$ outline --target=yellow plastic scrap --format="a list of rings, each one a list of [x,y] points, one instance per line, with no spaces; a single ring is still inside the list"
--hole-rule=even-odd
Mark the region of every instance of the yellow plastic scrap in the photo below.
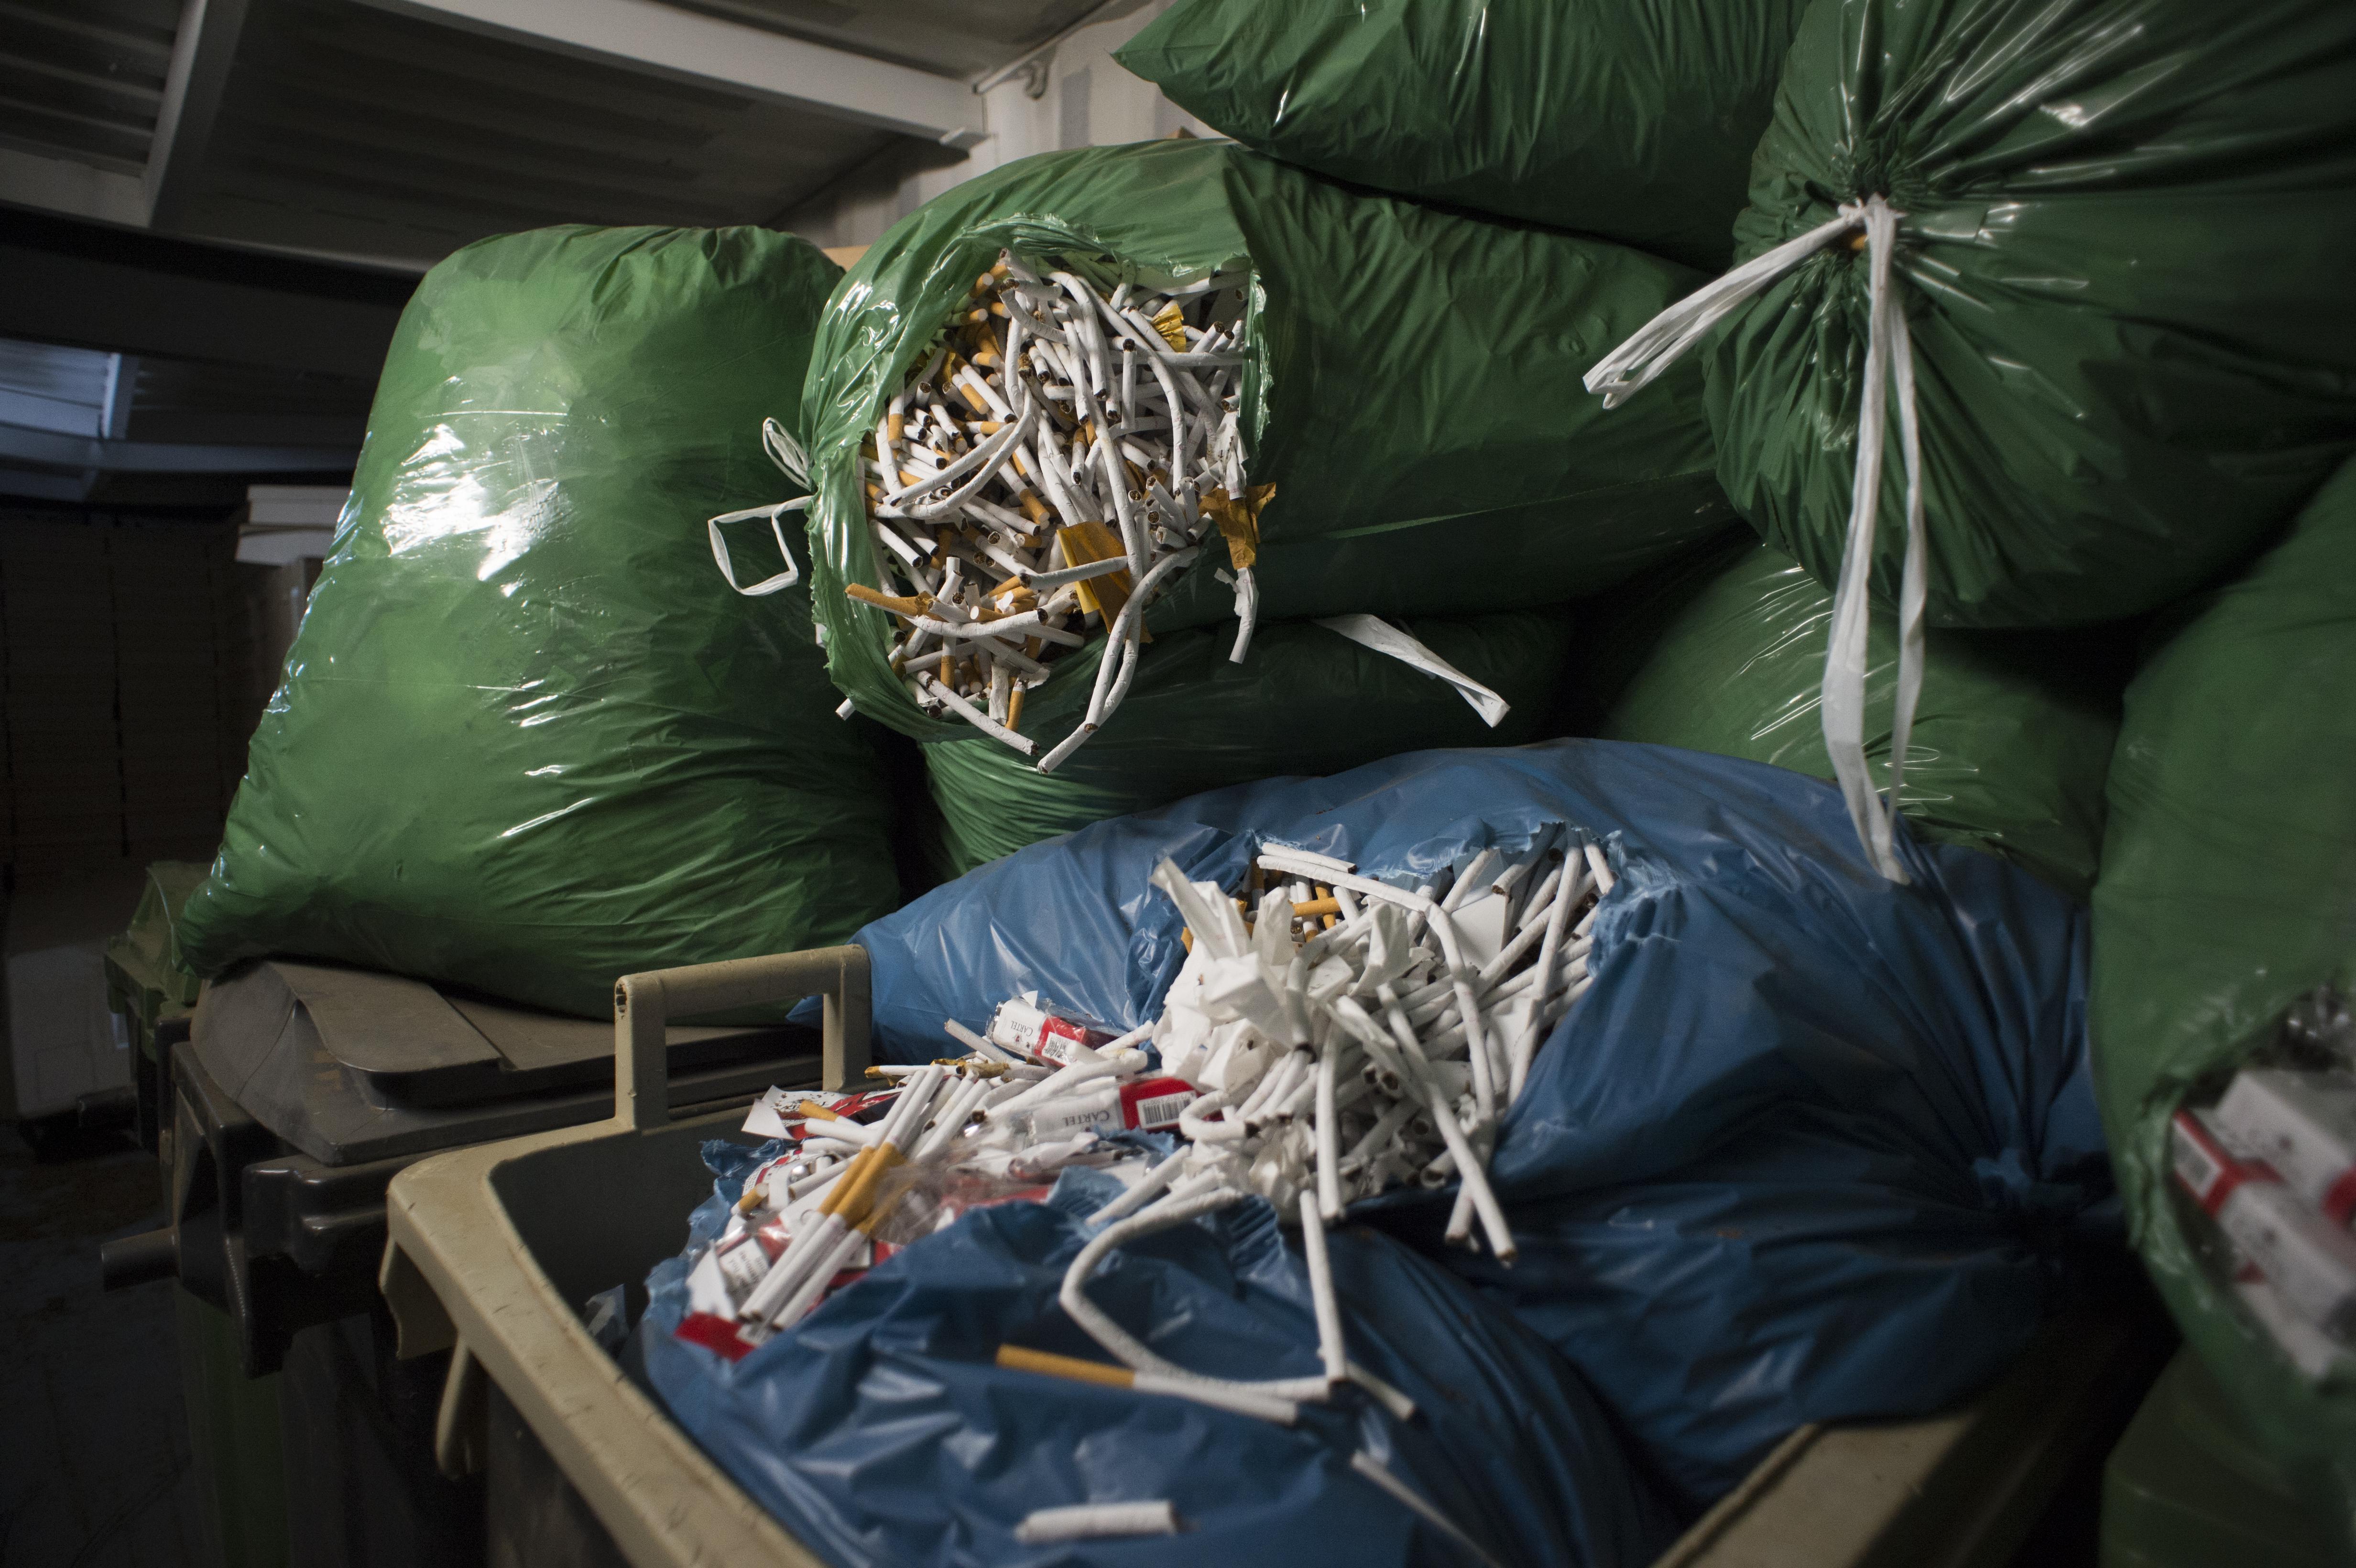
[[[1073,567],[1126,556],[1126,549],[1113,530],[1101,522],[1088,521],[1057,529],[1066,563]],[[1083,609],[1098,613],[1108,625],[1119,616],[1132,590],[1131,574],[1125,569],[1072,585]]]
[[[1187,347],[1184,333],[1183,318],[1179,305],[1173,301],[1151,319],[1151,325],[1174,352],[1184,353]]]
[[[1231,499],[1223,488],[1206,493],[1200,503],[1203,510],[1214,519],[1227,544],[1231,564],[1237,570],[1248,570],[1256,563],[1259,542],[1258,515],[1275,494],[1276,485],[1270,484],[1248,487],[1240,499]]]

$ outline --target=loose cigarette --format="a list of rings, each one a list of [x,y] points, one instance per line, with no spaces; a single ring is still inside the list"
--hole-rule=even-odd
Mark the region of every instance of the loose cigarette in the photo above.
[[[796,1109],[807,1120],[821,1121],[828,1124],[827,1135],[861,1146],[870,1146],[879,1141],[879,1134],[875,1128],[841,1116],[811,1101],[803,1100]]]
[[[1125,557],[1115,555],[1099,560],[1087,560],[1073,567],[1034,574],[1030,582],[1035,591],[1045,592],[1071,584],[1082,582],[1128,570],[1128,562]]]
[[[1297,1402],[1187,1379],[1178,1379],[1003,1344],[995,1354],[997,1366],[1098,1385],[1173,1396],[1290,1426],[1298,1420]]]
[[[1331,1387],[1325,1379],[1279,1379],[1248,1382],[1204,1377],[1165,1360],[1097,1307],[1085,1293],[1085,1283],[1108,1253],[1130,1239],[1183,1224],[1240,1201],[1245,1195],[1240,1189],[1220,1189],[1181,1202],[1164,1201],[1103,1229],[1082,1248],[1067,1268],[1057,1299],[1068,1316],[1104,1349],[1140,1374],[1150,1373],[1183,1383],[1190,1390],[1214,1390],[1287,1400],[1323,1400]]]
[[[1339,1220],[1343,1206],[1339,1181],[1339,1135],[1338,1083],[1341,1043],[1329,1038],[1321,1050],[1316,1087],[1318,1096],[1315,1132],[1319,1203],[1326,1220]]]
[[[982,1056],[991,1061],[1010,1063],[1019,1062],[1022,1059],[954,1019],[944,1019],[944,1031],[959,1043],[967,1047],[970,1053]]]
[[[1158,1163],[1136,1184],[1089,1216],[1087,1222],[1093,1225],[1105,1224],[1132,1213],[1155,1198],[1174,1180],[1188,1157],[1188,1151],[1183,1147]]]
[[[1324,1223],[1314,1195],[1303,1191],[1299,1201],[1306,1266],[1310,1278],[1320,1350],[1329,1381],[1337,1383],[1348,1380],[1348,1362],[1344,1345],[1342,1325],[1328,1257]]]
[[[930,695],[937,697],[980,730],[1026,756],[1035,752],[1035,743],[1029,739],[993,720],[937,679],[929,676],[920,675],[918,678],[921,688]]]
[[[1535,973],[1539,1001],[1542,1007],[1550,995],[1568,913],[1579,895],[1584,880],[1575,881],[1569,875],[1569,861],[1566,861],[1561,888],[1549,912]],[[1520,1096],[1534,1060],[1541,1027],[1535,1019],[1514,1043],[1509,1074],[1508,1104]]]
[[[1097,1503],[1035,1509],[1016,1525],[1015,1541],[1025,1545],[1049,1545],[1092,1539],[1177,1533],[1179,1526],[1173,1507],[1168,1499],[1141,1502]]]
[[[933,603],[930,596],[897,596],[886,594],[864,584],[853,581],[842,585],[846,596],[910,618],[926,614]]]

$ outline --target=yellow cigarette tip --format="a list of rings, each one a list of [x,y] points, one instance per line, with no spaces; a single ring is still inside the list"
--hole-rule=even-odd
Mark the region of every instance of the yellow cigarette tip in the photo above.
[[[820,1216],[841,1212],[855,1194],[863,1199],[864,1189],[869,1183],[869,1173],[874,1168],[879,1146],[867,1146],[853,1156],[841,1177],[834,1181],[819,1208]]]
[[[994,1360],[1001,1367],[1106,1386],[1126,1388],[1133,1386],[1136,1374],[1130,1369],[1010,1345],[1000,1346]]]

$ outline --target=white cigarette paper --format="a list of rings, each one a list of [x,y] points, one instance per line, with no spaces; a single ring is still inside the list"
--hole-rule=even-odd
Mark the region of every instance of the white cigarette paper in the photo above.
[[[1178,1533],[1178,1522],[1172,1502],[1165,1499],[1146,1502],[1097,1503],[1036,1509],[1016,1526],[1015,1539],[1023,1545],[1044,1545],[1101,1538]]]

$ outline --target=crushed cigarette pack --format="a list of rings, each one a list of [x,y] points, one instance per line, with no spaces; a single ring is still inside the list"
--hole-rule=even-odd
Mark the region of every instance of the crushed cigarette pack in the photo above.
[[[2211,1113],[2190,1107],[2178,1112],[2171,1124],[2171,1155],[2176,1179],[2219,1227],[2243,1257],[2257,1267],[2283,1302],[2305,1320],[2344,1342],[2356,1328],[2356,1239],[2308,1207],[2268,1164],[2233,1146],[2229,1136],[2222,1136]]]
[[[2275,1068],[2245,1068],[2238,1072],[2213,1112],[2220,1132],[2266,1163],[2296,1194],[2334,1223],[2346,1228],[2356,1216],[2356,1077],[2343,1072],[2303,1072]]]

